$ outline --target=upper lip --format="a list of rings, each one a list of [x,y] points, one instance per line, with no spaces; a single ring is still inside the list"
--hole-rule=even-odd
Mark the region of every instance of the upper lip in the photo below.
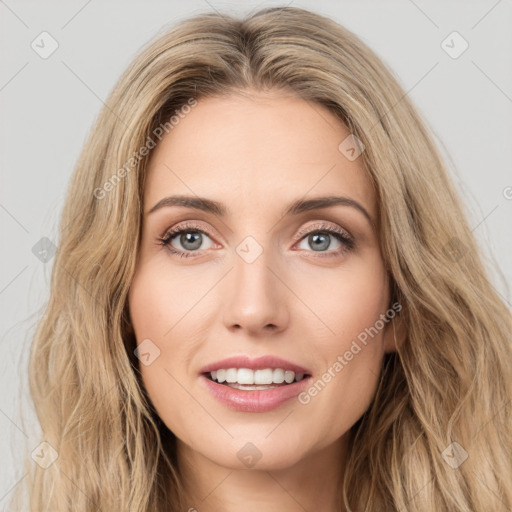
[[[252,359],[246,356],[240,355],[231,357],[211,363],[203,367],[200,371],[200,373],[206,373],[220,369],[238,368],[246,368],[255,370],[259,369],[278,368],[285,370],[294,371],[295,373],[312,374],[309,370],[299,365],[284,359],[277,356],[267,355]]]

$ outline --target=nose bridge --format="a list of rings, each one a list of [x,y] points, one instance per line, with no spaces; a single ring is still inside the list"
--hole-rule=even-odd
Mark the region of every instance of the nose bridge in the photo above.
[[[235,270],[234,274],[235,286],[238,294],[246,295],[257,294],[272,295],[270,288],[275,287],[275,282],[273,285],[270,278],[272,274],[269,269],[272,264],[272,260],[275,260],[269,248],[261,249],[255,246],[254,242],[243,242],[237,247],[234,262]]]
[[[236,247],[233,259],[234,270],[231,274],[230,281],[227,286],[225,317],[225,323],[228,328],[235,326],[253,332],[270,327],[275,330],[283,328],[288,318],[282,284],[274,274],[277,263],[270,246],[263,247],[255,238],[249,236]]]

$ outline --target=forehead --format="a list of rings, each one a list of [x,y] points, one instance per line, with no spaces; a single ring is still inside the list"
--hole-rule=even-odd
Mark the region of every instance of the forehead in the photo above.
[[[146,212],[165,195],[184,194],[206,197],[228,204],[230,211],[241,213],[245,209],[253,210],[256,205],[260,208],[278,208],[297,199],[323,195],[345,195],[361,203],[375,220],[376,210],[374,191],[361,159],[350,160],[338,147],[350,134],[346,126],[327,108],[281,92],[252,92],[249,94],[202,98],[186,114],[182,113],[177,124],[163,137],[154,150],[148,166],[144,198]]]

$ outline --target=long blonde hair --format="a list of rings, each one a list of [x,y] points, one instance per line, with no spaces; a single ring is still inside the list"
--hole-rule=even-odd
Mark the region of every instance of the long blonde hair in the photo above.
[[[53,266],[49,301],[30,348],[29,385],[44,439],[57,451],[58,459],[45,470],[28,458],[30,511],[164,511],[184,509],[173,434],[162,423],[144,392],[134,353],[136,344],[127,308],[127,296],[135,268],[140,237],[146,162],[159,132],[173,129],[172,115],[200,98],[251,90],[282,89],[330,109],[366,147],[361,158],[377,193],[382,253],[392,283],[393,299],[402,304],[401,319],[407,326],[407,337],[395,353],[385,355],[380,383],[371,406],[352,428],[353,440],[340,493],[348,511],[468,512],[512,509],[512,442],[510,419],[512,388],[511,314],[491,284],[464,210],[424,121],[386,65],[350,31],[324,17],[299,8],[266,8],[242,19],[215,13],[201,14],[181,22],[145,48],[120,79],[108,99],[81,154],[70,183],[60,225],[58,248]]]

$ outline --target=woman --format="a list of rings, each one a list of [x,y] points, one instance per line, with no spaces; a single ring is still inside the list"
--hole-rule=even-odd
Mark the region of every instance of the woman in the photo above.
[[[81,154],[66,200],[47,310],[33,341],[30,365],[31,390],[45,441],[56,452],[50,464],[31,464],[30,510],[225,510],[420,511],[468,512],[511,509],[512,441],[510,437],[511,355],[511,315],[492,287],[460,202],[426,126],[389,70],[355,35],[326,18],[299,8],[268,8],[243,19],[209,13],[186,20],[148,46],[120,79]]]

